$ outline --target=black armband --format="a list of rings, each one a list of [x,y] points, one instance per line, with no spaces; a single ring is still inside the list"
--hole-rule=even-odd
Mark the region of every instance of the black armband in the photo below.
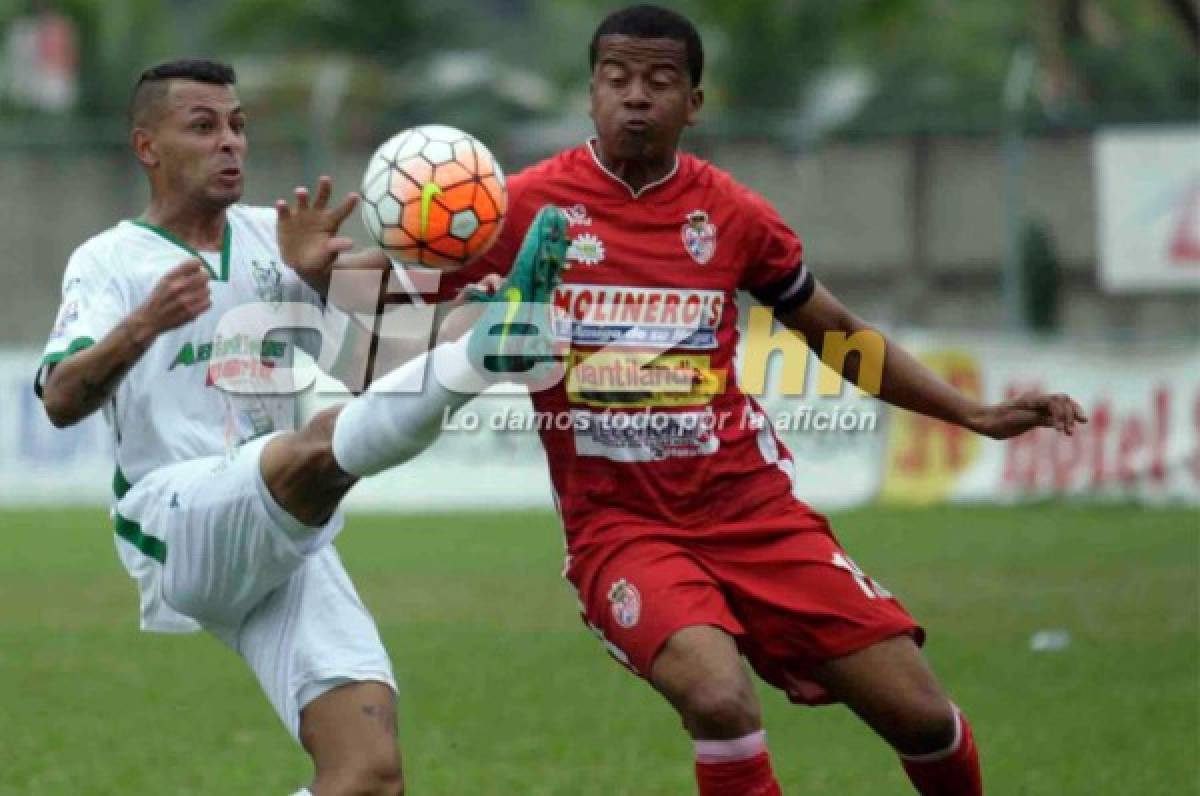
[[[815,279],[802,262],[796,269],[778,281],[752,291],[752,295],[762,304],[773,308],[775,316],[779,316],[805,304],[811,297],[815,289]]]

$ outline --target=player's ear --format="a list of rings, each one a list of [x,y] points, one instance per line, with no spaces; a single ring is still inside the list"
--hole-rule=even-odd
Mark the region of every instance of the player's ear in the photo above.
[[[696,87],[691,90],[688,100],[688,107],[686,119],[686,125],[691,126],[696,124],[698,115],[703,105],[704,99],[704,92],[702,88]]]
[[[147,167],[154,167],[158,165],[159,157],[153,136],[146,128],[136,127],[132,130],[130,137],[131,146],[138,161]]]

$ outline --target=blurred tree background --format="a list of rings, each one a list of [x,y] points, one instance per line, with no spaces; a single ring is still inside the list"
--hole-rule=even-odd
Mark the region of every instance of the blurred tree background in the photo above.
[[[841,0],[690,0],[670,4],[690,15],[702,29],[710,57],[706,81],[712,125],[727,133],[800,139],[835,131],[866,133],[998,130],[1003,120],[1002,92],[1017,49],[1027,46],[1036,62],[1028,122],[1036,126],[1090,126],[1101,122],[1195,119],[1199,90],[1196,0]],[[449,109],[460,123],[490,126],[578,117],[586,101],[586,47],[595,24],[615,4],[576,0],[551,4],[520,0],[354,0],[37,0],[0,0],[0,26],[56,10],[75,23],[79,61],[76,117],[120,117],[133,75],[153,61],[189,52],[230,58],[242,72],[245,91],[268,103],[271,117],[328,113],[337,135],[377,135],[376,126],[439,118]],[[7,115],[29,113],[7,100]],[[12,72],[8,57],[1,78]]]

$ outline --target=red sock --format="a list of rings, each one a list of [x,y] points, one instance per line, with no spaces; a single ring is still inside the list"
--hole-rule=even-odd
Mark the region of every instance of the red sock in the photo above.
[[[695,767],[699,796],[782,796],[782,791],[773,773],[765,740],[765,732],[761,730],[742,738],[725,741],[695,741],[696,759]]]
[[[922,796],[984,796],[978,752],[969,723],[964,715],[956,709],[955,712],[958,724],[955,740],[946,751],[923,756],[901,757],[903,766],[910,780]]]

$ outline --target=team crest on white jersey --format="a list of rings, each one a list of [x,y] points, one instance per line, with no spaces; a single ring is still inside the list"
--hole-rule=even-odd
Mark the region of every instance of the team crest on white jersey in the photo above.
[[[265,265],[256,260],[252,260],[250,264],[255,285],[256,294],[260,300],[277,306],[283,301],[282,275],[279,265],[273,261],[268,261]]]
[[[603,241],[591,233],[580,233],[573,238],[566,254],[566,259],[575,261],[588,266],[596,265],[603,261],[606,253]]]
[[[591,226],[592,222],[588,214],[586,207],[582,204],[575,204],[574,206],[561,208],[567,219],[569,226]]]
[[[628,629],[636,625],[640,617],[641,599],[638,590],[626,580],[622,578],[611,585],[608,595],[614,619],[620,627]]]
[[[682,228],[682,237],[684,245],[688,253],[696,262],[702,265],[707,264],[713,257],[717,243],[717,227],[710,222],[707,212],[703,210],[695,210],[688,214],[685,223]]]

